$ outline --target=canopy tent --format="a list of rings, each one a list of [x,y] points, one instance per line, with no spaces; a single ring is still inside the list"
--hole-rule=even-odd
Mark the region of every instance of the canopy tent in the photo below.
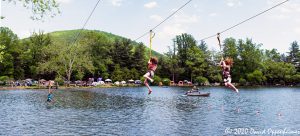
[[[106,79],[105,82],[112,82],[112,80],[110,79]]]

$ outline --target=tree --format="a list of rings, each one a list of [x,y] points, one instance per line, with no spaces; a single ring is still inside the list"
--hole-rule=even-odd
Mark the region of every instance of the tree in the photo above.
[[[291,43],[290,52],[288,52],[288,58],[287,56],[288,62],[289,62],[293,64],[297,69],[298,72],[300,72],[300,55],[299,46],[297,42],[298,41],[295,41]]]
[[[5,46],[4,45],[0,45],[0,62],[2,62],[3,61],[4,53]]]
[[[121,70],[123,73],[121,74],[122,76],[122,77],[120,81],[125,80],[126,81],[132,79],[131,71],[126,67]]]
[[[191,77],[191,82],[193,78],[196,78],[196,76],[203,76],[205,71],[206,71],[207,65],[208,64],[204,63],[204,53],[197,47],[195,46],[188,49],[188,59],[186,60],[186,64],[191,72],[190,71]]]
[[[221,61],[221,56],[222,56],[220,52],[216,52],[215,50],[212,50],[208,60],[209,60],[208,67],[206,70],[206,77],[208,78],[209,82],[214,83],[218,82],[216,83],[222,82],[221,67],[219,65],[220,59]]]
[[[178,80],[174,77],[178,77],[180,74],[184,73],[184,68],[180,67],[179,66],[179,62],[177,52],[176,43],[174,39],[174,41],[173,48],[169,47],[169,51],[165,54],[166,56],[167,61],[166,59],[167,64],[166,62],[165,66],[166,64],[168,68],[169,66],[169,70],[170,72],[172,77],[172,81],[176,81]]]
[[[261,71],[257,70],[256,70],[252,73],[247,74],[247,77],[248,81],[255,85],[262,85],[262,84],[266,79],[266,78]],[[239,79],[242,80],[242,79],[243,78]]]
[[[268,84],[278,84],[285,83],[286,80],[290,80],[291,77],[296,74],[296,70],[294,66],[292,64],[283,62],[279,62],[267,61],[264,64],[265,68],[264,75],[266,76]]]
[[[101,76],[104,78],[108,78],[109,76],[109,71],[108,66],[112,64],[113,62],[112,58],[110,54],[110,51],[112,47],[113,43],[114,42],[110,40],[109,37],[101,33],[98,33],[93,31],[91,32],[84,33],[82,34],[83,36],[82,41],[87,44],[87,48],[89,51],[87,52],[90,52],[92,61],[95,68],[94,76],[98,77]]]
[[[29,39],[24,40],[23,44],[24,48],[24,52],[25,51],[22,56],[23,64],[25,75],[25,77],[30,78],[34,78],[34,79],[38,78],[38,72],[37,70],[39,63],[43,62],[46,58],[45,53],[44,55],[43,50],[45,50],[48,45],[49,47],[52,43],[52,41],[49,34],[44,34],[44,32],[42,31],[37,32],[39,33],[34,32],[29,38]],[[47,77],[49,77],[49,75],[44,76]]]
[[[188,64],[185,62],[192,62],[187,60],[191,60],[189,55],[192,55],[192,51],[189,51],[189,49],[193,47],[195,50],[197,47],[197,45],[196,41],[192,36],[192,35],[184,33],[185,34],[178,35],[175,40],[177,47],[177,51],[178,63],[179,67],[183,68],[184,69],[184,73],[180,75],[180,80],[183,80],[189,78],[193,78],[191,77],[192,73],[192,70],[190,69],[193,64],[190,63],[188,67]],[[195,46],[196,48],[194,48]]]
[[[200,76],[196,77],[195,81],[201,85],[203,85],[207,83],[208,81],[208,79],[204,77]]]
[[[258,44],[253,43],[251,39],[246,39],[245,43],[243,40],[239,40],[237,45],[238,53],[239,53],[238,57],[234,62],[233,71],[232,69],[233,80],[238,81],[241,77],[244,78],[245,78],[247,74],[251,73],[256,70],[258,70],[262,68],[262,57],[263,55],[261,50],[260,49],[260,44],[256,45]]]
[[[128,79],[132,79],[136,80],[140,78],[140,76],[139,71],[138,71],[134,68],[133,67],[130,71],[130,77],[129,75]]]
[[[111,53],[114,64],[119,64],[121,68],[122,67],[126,67],[130,68],[130,65],[127,64],[132,64],[132,49],[133,47],[130,40],[128,39],[122,39],[121,41],[117,40],[113,46]]]
[[[224,44],[223,53],[224,57],[229,57],[233,59],[233,60],[237,60],[238,54],[239,56],[237,48],[236,41],[234,38],[228,38],[224,40]]]
[[[115,68],[111,75],[112,80],[115,81],[119,81],[123,80],[123,72],[122,72],[119,64],[118,64],[114,66],[116,67]]]
[[[278,51],[276,50],[278,49],[273,49],[271,50],[265,50],[265,59],[268,60],[275,61],[276,62],[280,62],[282,57]]]
[[[188,58],[188,49],[191,47],[196,46],[196,42],[194,38],[189,34],[183,33],[185,34],[183,34],[176,36],[176,37],[175,41],[177,45],[177,53],[179,61],[179,64],[183,67],[185,67],[185,63]]]
[[[39,70],[41,73],[50,72],[54,72],[60,77],[64,77],[65,80],[70,81],[71,77],[74,72],[74,71],[81,72],[86,71],[93,72],[94,68],[92,64],[92,63],[89,52],[88,52],[86,44],[81,44],[77,43],[69,45],[59,43],[61,44],[54,43],[53,45],[47,47],[46,51],[45,49],[45,54],[48,54],[49,59],[42,62],[39,66]]]
[[[0,45],[2,45],[2,48],[1,52],[3,59],[1,63],[0,64],[0,75],[4,75],[15,78],[16,79],[22,79],[24,76],[24,71],[22,67],[22,64],[20,56],[21,56],[22,52],[22,51],[19,40],[16,34],[13,33],[9,28],[5,27],[0,27]]]
[[[208,48],[206,43],[204,42],[206,41],[200,41],[200,43],[198,47],[201,48],[199,49],[206,53],[208,53]]]
[[[30,18],[34,20],[41,20],[46,16],[54,17],[55,16],[60,13],[59,6],[59,2],[58,4],[56,0],[8,0],[8,2],[16,4],[18,3],[23,5],[24,8],[30,9],[33,14]],[[5,18],[1,16],[1,19],[3,19]],[[1,1],[5,1],[7,0],[3,0]]]
[[[145,46],[141,43],[139,43],[135,48],[133,53],[132,64],[131,62],[131,67],[139,71],[137,71],[139,75],[140,75],[146,72],[146,65],[147,63],[145,55]],[[140,78],[136,78],[134,79],[138,79]]]

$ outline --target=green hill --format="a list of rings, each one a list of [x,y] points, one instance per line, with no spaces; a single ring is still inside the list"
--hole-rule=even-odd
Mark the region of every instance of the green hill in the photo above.
[[[90,32],[94,32],[98,33],[107,37],[112,41],[120,40],[125,39],[129,39],[121,36],[106,32],[97,30],[81,30],[75,29],[77,30],[71,30],[57,31],[49,33],[48,33],[52,38],[55,41],[74,41],[77,36],[79,33],[80,31],[80,36],[78,37],[81,37]],[[153,56],[160,57],[163,55],[153,50],[152,51]],[[148,56],[149,50],[150,50],[146,45],[146,52],[144,53],[148,53],[145,55]],[[134,41],[132,42],[134,47],[138,45],[138,43]]]

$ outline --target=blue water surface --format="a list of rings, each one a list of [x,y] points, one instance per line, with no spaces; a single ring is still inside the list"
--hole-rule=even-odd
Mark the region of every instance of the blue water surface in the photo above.
[[[238,95],[229,89],[221,87],[205,87],[201,88],[201,92],[211,92],[210,97],[191,97],[183,95],[189,88],[171,87],[152,87],[153,91],[151,95],[147,95],[147,89],[144,87],[133,87],[131,88],[103,88],[55,90],[52,103],[46,102],[47,98],[47,90],[4,90],[0,91],[0,135],[141,135],[145,136],[160,135],[233,135],[238,129],[250,135],[249,130],[261,131],[266,130],[281,130],[285,129],[291,131],[300,131],[300,88],[287,88],[283,87],[273,88],[240,88],[240,94]]]

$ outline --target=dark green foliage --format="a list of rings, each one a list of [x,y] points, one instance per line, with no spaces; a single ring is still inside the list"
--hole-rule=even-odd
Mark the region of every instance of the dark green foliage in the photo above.
[[[239,81],[239,85],[243,86],[246,85],[247,81],[243,78],[240,78]]]
[[[295,67],[292,64],[284,62],[278,62],[268,61],[264,63],[265,69],[264,76],[265,74],[266,78],[268,83],[271,84],[283,84],[287,83],[298,82],[298,84],[300,80],[296,81],[294,81],[293,82],[292,77],[297,74],[296,71]]]
[[[195,82],[199,84],[199,85],[203,85],[208,82],[208,79],[204,77],[200,76],[198,78],[197,76]]]
[[[7,76],[1,76],[0,79],[0,81],[8,81],[10,78]]]
[[[287,60],[288,62],[293,64],[296,68],[299,73],[300,71],[300,53],[299,46],[297,42],[298,41],[295,41],[291,43],[290,52],[288,52]]]
[[[154,82],[150,84],[156,85],[160,85],[158,84],[162,81],[161,78],[157,75],[156,76],[155,75],[153,79],[154,81]]]
[[[114,81],[133,80],[140,79],[144,80],[143,76],[147,70],[147,62],[149,58],[149,49],[141,43],[137,43],[130,40],[113,34],[100,31],[82,30],[75,44],[74,39],[80,30],[63,31],[46,34],[42,32],[34,33],[28,38],[21,40],[8,28],[0,27],[0,76],[7,78],[22,79],[28,78],[39,79],[54,79],[61,84],[66,80],[86,80],[92,77],[96,78],[101,77],[105,79],[110,78]],[[165,85],[169,84],[170,80],[179,81],[188,80],[201,85],[208,83],[218,83],[223,82],[221,69],[219,63],[222,57],[231,57],[234,61],[231,71],[233,82],[238,82],[242,85],[273,85],[277,84],[288,85],[292,85],[299,84],[300,79],[299,66],[300,55],[299,50],[299,46],[296,41],[291,44],[290,51],[287,55],[279,53],[276,49],[268,50],[264,50],[260,49],[261,44],[256,44],[250,39],[245,40],[230,38],[225,39],[222,43],[223,51],[208,50],[209,45],[202,41],[198,44],[191,34],[183,34],[175,37],[173,46],[169,48],[169,51],[163,55],[153,52],[153,56],[158,57],[158,65],[152,85],[158,85],[160,81]]]
[[[140,75],[145,73],[146,71],[145,67],[146,68],[145,64],[147,64],[147,61],[145,57],[145,46],[141,43],[137,45],[134,50],[131,66],[134,70],[140,70],[137,73],[139,74],[132,79],[138,79],[137,77],[141,76]],[[128,65],[130,65],[129,63]]]
[[[168,86],[169,85],[171,80],[168,78],[164,78],[163,77],[162,82],[164,86]]]
[[[114,81],[122,81],[123,79],[123,75],[126,75],[124,73],[126,72],[122,71],[119,64],[118,63],[115,67],[115,68],[111,76],[111,79]]]
[[[23,65],[25,77],[37,79],[40,77],[38,76],[52,76],[48,74],[43,75],[39,75],[37,70],[39,63],[41,63],[45,60],[47,56],[44,51],[47,47],[51,45],[52,43],[50,36],[48,34],[44,34],[42,31],[37,32],[39,33],[35,33],[35,32],[27,39],[23,41],[24,48],[25,52],[22,55]]]
[[[25,78],[24,77],[23,71],[21,68],[21,60],[20,55],[21,57],[22,52],[19,40],[16,34],[15,34],[8,28],[4,27],[0,27],[0,45],[4,45],[3,54],[4,52],[3,57],[2,63],[0,63],[0,74],[1,76],[6,75],[4,76],[14,77],[17,79]]]
[[[267,79],[266,78],[261,71],[257,70],[256,70],[252,73],[247,74],[247,81],[248,81],[252,84],[260,85],[264,83],[263,82]]]
[[[132,52],[133,46],[129,43],[131,43],[131,41],[127,39],[123,39],[122,41],[117,40],[113,45],[112,49],[111,50],[111,54],[113,62],[120,65],[121,68],[129,66],[129,68],[131,68],[132,60]]]

